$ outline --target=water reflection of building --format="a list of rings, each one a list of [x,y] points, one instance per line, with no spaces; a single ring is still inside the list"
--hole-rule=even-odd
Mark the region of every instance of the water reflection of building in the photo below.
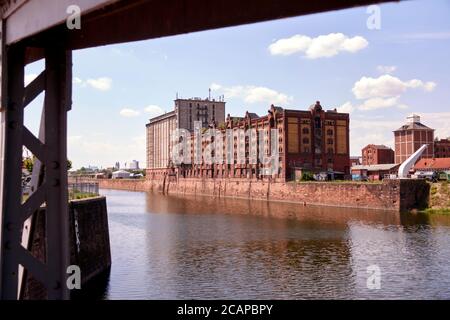
[[[223,133],[223,144],[222,161],[208,164],[203,157],[196,163],[194,155],[194,138],[192,121],[201,120],[202,127],[206,128],[206,122],[198,117],[198,112],[192,113],[192,108],[197,108],[194,104],[182,109],[177,107],[172,113],[151,119],[147,127],[147,177],[151,179],[160,178],[168,174],[172,174],[181,177],[236,178],[264,179],[269,177],[283,181],[293,179],[297,170],[332,173],[343,176],[349,173],[349,115],[344,113],[338,113],[336,109],[324,111],[318,100],[309,110],[299,110],[285,109],[272,105],[265,116],[259,116],[253,113],[246,112],[245,117],[239,118],[228,116],[222,123],[220,120],[225,108],[215,109],[215,117],[208,117],[208,127],[219,130]],[[171,161],[173,146],[170,137],[171,131],[177,128],[182,128],[191,131],[191,136],[189,142],[191,153],[191,160],[176,165]],[[202,153],[214,142],[214,136],[210,136],[200,142]],[[277,163],[263,164],[259,152],[263,152],[269,156],[274,156]],[[235,134],[240,128],[245,132],[251,129],[256,129],[256,136]],[[233,130],[233,138],[230,142],[226,137],[225,130]],[[276,130],[278,134],[278,140],[272,141],[271,130]],[[227,161],[227,151],[232,150],[234,156],[232,161]],[[217,157],[214,148],[210,149],[208,156]],[[238,159],[238,151],[244,155],[243,159]],[[259,134],[263,134],[265,139],[260,139]],[[276,167],[276,170],[266,170]],[[259,145],[264,142],[264,146]]]

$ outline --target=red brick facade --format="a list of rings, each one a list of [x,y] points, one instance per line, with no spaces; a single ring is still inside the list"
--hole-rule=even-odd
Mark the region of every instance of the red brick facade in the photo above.
[[[440,140],[436,140],[434,143],[434,157],[437,158],[450,158],[450,139],[442,139]]]
[[[395,163],[402,163],[407,159],[424,144],[428,144],[428,148],[423,152],[422,157],[425,158],[432,158],[434,155],[434,130],[420,123],[420,117],[415,115],[408,117],[408,123],[404,125],[400,128],[394,131],[395,141]]]
[[[247,131],[249,129],[255,129],[259,131],[268,132],[272,129],[278,130],[278,170],[269,175],[263,173],[266,167],[259,162],[253,165],[249,158],[251,145],[256,142],[259,151],[259,138],[251,142],[248,136],[242,139],[234,136],[234,151],[236,160],[236,150],[239,144],[245,146],[245,161],[240,162],[217,164],[208,164],[204,162],[197,164],[192,160],[191,164],[171,165],[170,168],[152,169],[147,169],[147,178],[151,179],[160,178],[167,174],[177,175],[181,177],[242,178],[258,179],[273,178],[283,181],[292,179],[294,175],[294,168],[300,168],[314,172],[337,172],[343,175],[349,174],[349,114],[339,113],[334,110],[324,111],[319,102],[304,111],[283,109],[272,105],[266,116],[259,117],[255,114],[246,113],[245,118],[233,118],[228,115],[225,124],[217,126],[214,122],[211,126],[224,132],[226,129]],[[265,138],[264,152],[269,153],[274,144],[269,133]],[[202,153],[211,141],[202,140]],[[191,158],[194,158],[194,148],[191,147]],[[192,133],[190,145],[193,145],[194,136]],[[227,142],[224,134],[224,151]]]
[[[362,165],[367,165],[386,164],[390,164],[394,163],[394,151],[389,147],[382,145],[378,145],[370,144],[362,149]]]

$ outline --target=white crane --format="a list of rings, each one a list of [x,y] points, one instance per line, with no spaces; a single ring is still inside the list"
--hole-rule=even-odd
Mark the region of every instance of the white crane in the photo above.
[[[406,160],[400,165],[398,172],[398,178],[407,178],[409,171],[414,165],[428,146],[427,144],[424,144],[414,153]]]

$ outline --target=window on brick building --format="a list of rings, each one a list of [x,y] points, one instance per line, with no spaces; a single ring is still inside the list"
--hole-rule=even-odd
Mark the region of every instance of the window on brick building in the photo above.
[[[307,138],[303,138],[303,143],[305,144],[309,144],[309,139]]]
[[[327,139],[327,143],[328,145],[332,145],[333,143],[333,139]]]
[[[329,129],[327,131],[327,135],[330,136],[334,135],[333,134],[333,130]]]
[[[307,128],[303,128],[302,132],[304,133],[302,134],[309,134],[309,129]]]

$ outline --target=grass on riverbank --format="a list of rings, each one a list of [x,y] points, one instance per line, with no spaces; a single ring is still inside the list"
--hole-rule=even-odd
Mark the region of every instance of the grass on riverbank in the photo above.
[[[69,191],[69,201],[72,200],[79,200],[88,198],[97,197],[98,195],[98,194],[86,192],[74,191]],[[22,203],[24,203],[29,197],[29,195],[24,195],[22,198]]]
[[[72,191],[70,191],[69,194],[69,200],[77,200],[89,198],[96,197],[98,196],[98,194],[86,192]]]
[[[429,208],[425,209],[423,212],[431,214],[450,214],[450,189],[448,180],[441,182],[431,183],[430,190],[430,199]]]
[[[429,214],[437,214],[446,215],[450,215],[450,208],[442,208],[438,209],[428,208],[422,211],[423,212]]]

